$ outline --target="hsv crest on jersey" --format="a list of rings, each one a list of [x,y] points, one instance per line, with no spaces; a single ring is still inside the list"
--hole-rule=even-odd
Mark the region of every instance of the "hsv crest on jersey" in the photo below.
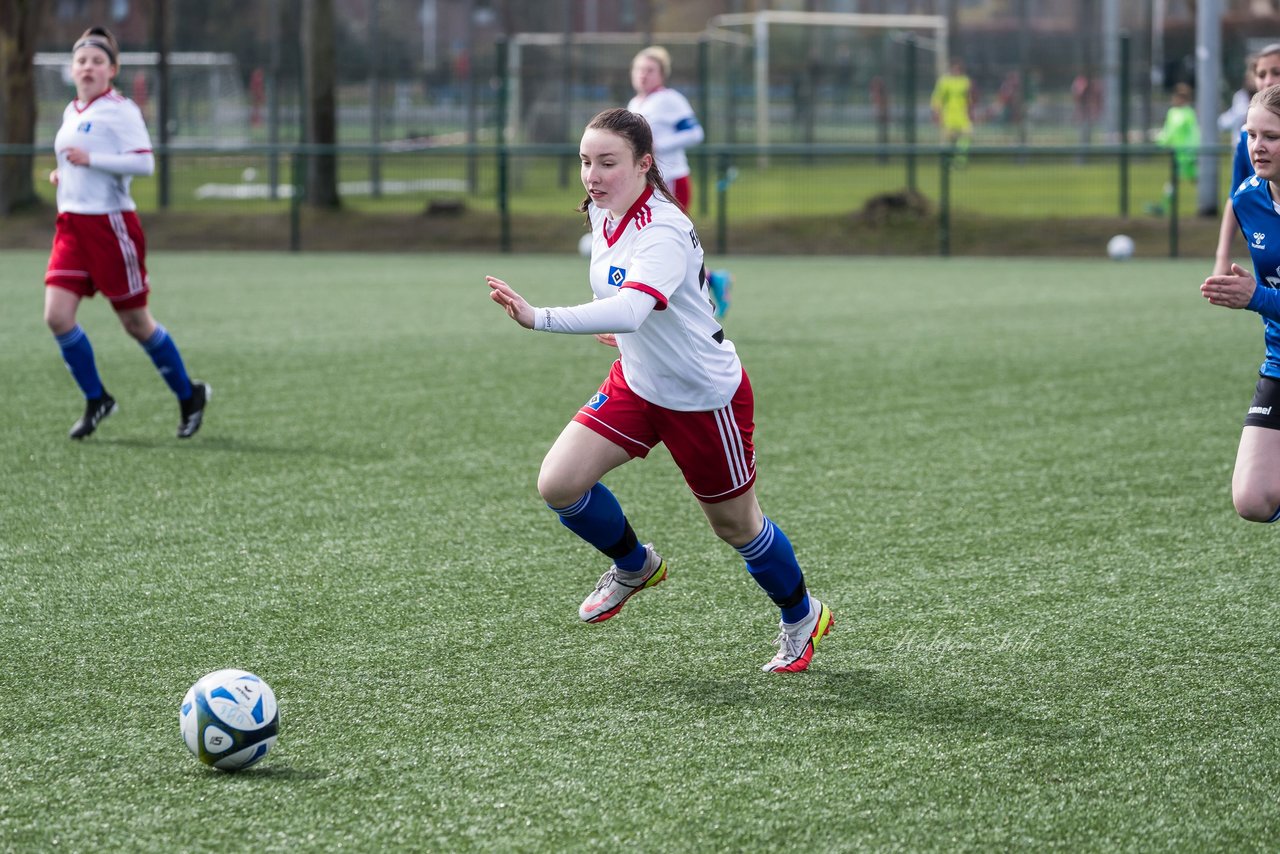
[[[92,126],[92,122],[84,122],[79,124],[76,130],[80,133],[89,133]]]
[[[615,287],[620,287],[626,280],[626,269],[614,266],[610,266],[608,276],[608,282]]]
[[[597,412],[609,398],[609,396],[598,391],[589,399],[585,406]]]

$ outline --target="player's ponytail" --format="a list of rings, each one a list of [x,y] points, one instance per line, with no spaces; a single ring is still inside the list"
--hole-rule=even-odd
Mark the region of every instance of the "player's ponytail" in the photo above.
[[[653,162],[646,173],[646,181],[655,193],[659,193],[678,207],[679,203],[667,186],[660,172],[654,155],[652,131],[646,119],[641,115],[622,108],[616,108],[600,112],[588,122],[587,129],[595,129],[608,131],[617,135],[626,141],[636,161],[648,154]],[[589,194],[579,206],[578,210],[585,213],[589,208],[591,201]]]

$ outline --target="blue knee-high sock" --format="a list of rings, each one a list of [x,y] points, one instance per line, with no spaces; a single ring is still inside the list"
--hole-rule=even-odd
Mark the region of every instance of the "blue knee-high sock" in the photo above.
[[[750,542],[736,549],[743,558],[752,577],[780,609],[783,621],[790,623],[798,622],[809,615],[810,605],[802,573],[791,544],[782,530],[766,517],[760,533]]]
[[[142,345],[152,360],[161,375],[179,400],[188,400],[192,394],[192,387],[182,359],[177,347],[164,327],[157,324],[155,331],[151,337]]]
[[[88,337],[81,326],[77,324],[70,332],[55,336],[65,362],[74,379],[87,399],[92,400],[103,397],[104,389],[97,368],[93,349]]]
[[[645,549],[639,542],[614,495],[602,483],[598,482],[578,500],[565,508],[549,508],[557,513],[562,524],[578,536],[609,557],[613,558],[615,566],[624,571],[637,571],[643,568],[647,555]]]

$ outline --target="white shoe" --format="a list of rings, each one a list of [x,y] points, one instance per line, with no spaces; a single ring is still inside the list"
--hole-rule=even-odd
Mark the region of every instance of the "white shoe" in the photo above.
[[[815,598],[810,596],[810,614],[798,623],[792,624],[781,622],[779,635],[774,642],[780,649],[771,661],[761,667],[768,672],[801,672],[809,667],[814,651],[821,640],[830,630],[834,624],[833,614],[830,608]]]
[[[620,570],[612,565],[600,578],[594,590],[582,603],[579,610],[580,619],[585,622],[594,623],[605,621],[616,615],[629,598],[641,590],[655,586],[665,580],[667,573],[665,561],[653,548],[651,544],[645,544],[646,560],[642,570],[633,573]]]

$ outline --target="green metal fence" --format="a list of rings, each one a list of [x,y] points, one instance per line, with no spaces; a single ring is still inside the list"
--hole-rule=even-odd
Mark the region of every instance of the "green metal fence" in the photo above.
[[[1067,256],[1120,231],[1135,230],[1147,236],[1143,254],[1157,254],[1178,255],[1183,232],[1197,216],[1194,186],[1178,183],[1171,152],[1151,146],[975,147],[964,153],[937,146],[809,145],[705,145],[693,150],[694,197],[690,213],[710,250],[719,255],[764,252],[938,254],[989,252],[999,254],[1051,254],[1056,233]],[[313,250],[332,248],[407,249],[572,250],[582,229],[576,145],[468,145],[430,148],[283,146],[159,150],[156,176],[133,181],[133,193],[156,245],[198,245],[202,236],[211,246]],[[336,158],[341,210],[315,211],[306,204],[305,175],[313,158]],[[55,190],[46,180],[53,159],[47,150],[0,146],[0,157],[32,156],[37,192],[51,206]],[[1203,150],[1218,163],[1222,199],[1228,195],[1231,148],[1217,145]]]

